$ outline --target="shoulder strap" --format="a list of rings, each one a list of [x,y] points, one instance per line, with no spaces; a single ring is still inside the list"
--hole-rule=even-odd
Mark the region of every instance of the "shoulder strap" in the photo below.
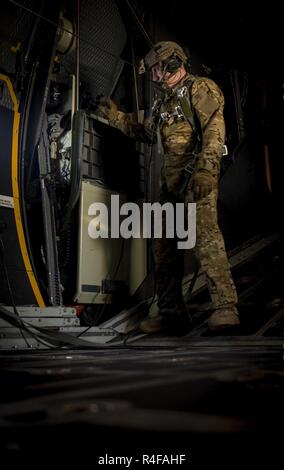
[[[189,121],[192,126],[194,130],[196,130],[195,121],[192,106],[191,100],[189,96],[189,92],[191,92],[192,82],[190,84],[190,88],[186,85],[183,86],[177,90],[177,97],[178,99],[184,115],[188,121]]]
[[[188,121],[191,125],[197,137],[197,147],[201,147],[201,132],[199,124],[198,124],[191,100],[191,90],[194,80],[190,80],[188,83],[181,87],[177,91],[177,96],[184,116]]]

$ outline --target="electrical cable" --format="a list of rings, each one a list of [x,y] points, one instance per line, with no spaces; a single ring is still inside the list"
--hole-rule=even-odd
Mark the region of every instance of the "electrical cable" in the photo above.
[[[143,25],[137,15],[133,7],[129,1],[130,0],[125,0],[126,3],[134,18],[139,29],[147,43],[150,48],[152,48],[154,44],[152,40],[149,36]]]
[[[88,327],[82,332],[78,335],[75,336],[78,338],[83,335],[89,330],[91,330],[89,329],[93,327],[91,326]]]
[[[248,74],[246,73],[244,73],[244,80],[242,93],[241,98],[241,104],[244,109],[244,107],[246,102],[248,91]]]
[[[230,79],[232,88],[233,97],[234,99],[235,111],[238,116],[237,98],[234,81],[233,76],[231,71],[230,75]],[[241,138],[241,133],[239,127],[239,121],[237,118],[237,125],[239,141]],[[234,156],[234,152],[233,151],[233,155],[232,158]]]
[[[39,335],[30,330],[34,327],[26,323],[20,316],[18,311],[16,307],[15,308],[14,315],[16,319],[14,317],[14,321],[11,321],[10,318],[12,314],[9,310],[3,311],[4,307],[0,303],[0,314],[2,311],[2,316],[6,322],[13,324],[12,325],[20,330],[20,332],[24,339],[28,348],[33,348],[33,346],[27,342],[26,338],[22,335],[23,331],[22,330],[26,331],[31,336],[39,343],[45,346],[46,348],[51,349],[59,349],[56,347],[54,348],[50,343],[46,341],[39,337]]]
[[[23,327],[32,335],[36,337],[37,341],[45,345],[46,347],[46,343],[42,340],[39,340],[38,336],[43,336],[48,338],[48,348],[57,350],[63,348],[63,347],[68,348],[72,347],[72,349],[98,349],[109,348],[109,345],[104,345],[96,343],[85,341],[81,341],[74,337],[70,335],[67,335],[61,332],[54,332],[45,331],[44,328],[33,326],[30,327],[38,331],[38,334],[34,334],[26,325],[23,321]],[[18,322],[18,318],[15,320],[16,314],[12,313],[4,306],[0,304],[0,313],[4,320],[10,323],[15,327],[19,328]],[[58,346],[51,348],[50,344],[54,343]]]
[[[6,281],[9,294],[10,300],[12,304],[14,312],[19,318],[20,322],[22,320],[21,319],[16,307],[14,300],[13,294],[7,268],[5,257],[5,250],[3,242],[2,237],[0,237],[0,247],[1,263],[3,268],[4,274]],[[29,344],[22,331],[20,328],[20,332],[28,348],[31,348],[31,345]]]

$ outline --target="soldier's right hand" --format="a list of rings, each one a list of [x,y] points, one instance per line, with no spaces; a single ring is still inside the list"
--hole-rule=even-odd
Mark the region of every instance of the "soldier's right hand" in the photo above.
[[[103,115],[105,117],[111,121],[115,119],[117,116],[118,110],[117,106],[114,102],[110,97],[102,96],[101,95],[96,98],[97,106],[99,110]]]

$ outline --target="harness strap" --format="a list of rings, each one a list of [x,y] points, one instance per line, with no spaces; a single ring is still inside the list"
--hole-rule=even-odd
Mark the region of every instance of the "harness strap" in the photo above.
[[[194,112],[190,96],[192,86],[194,81],[190,80],[189,84],[184,85],[176,90],[177,95],[183,115],[190,124],[196,136],[197,140],[195,148],[193,153],[197,153],[201,150],[202,142],[200,127],[197,122],[195,112]]]

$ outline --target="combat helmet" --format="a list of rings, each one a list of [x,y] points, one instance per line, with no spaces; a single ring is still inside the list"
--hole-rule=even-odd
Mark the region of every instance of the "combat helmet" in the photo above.
[[[141,74],[146,70],[150,70],[154,65],[158,63],[166,65],[168,71],[173,71],[179,67],[183,63],[187,63],[189,59],[183,48],[176,43],[172,41],[160,41],[152,47],[152,48],[141,62],[140,65],[141,70],[139,70]]]

